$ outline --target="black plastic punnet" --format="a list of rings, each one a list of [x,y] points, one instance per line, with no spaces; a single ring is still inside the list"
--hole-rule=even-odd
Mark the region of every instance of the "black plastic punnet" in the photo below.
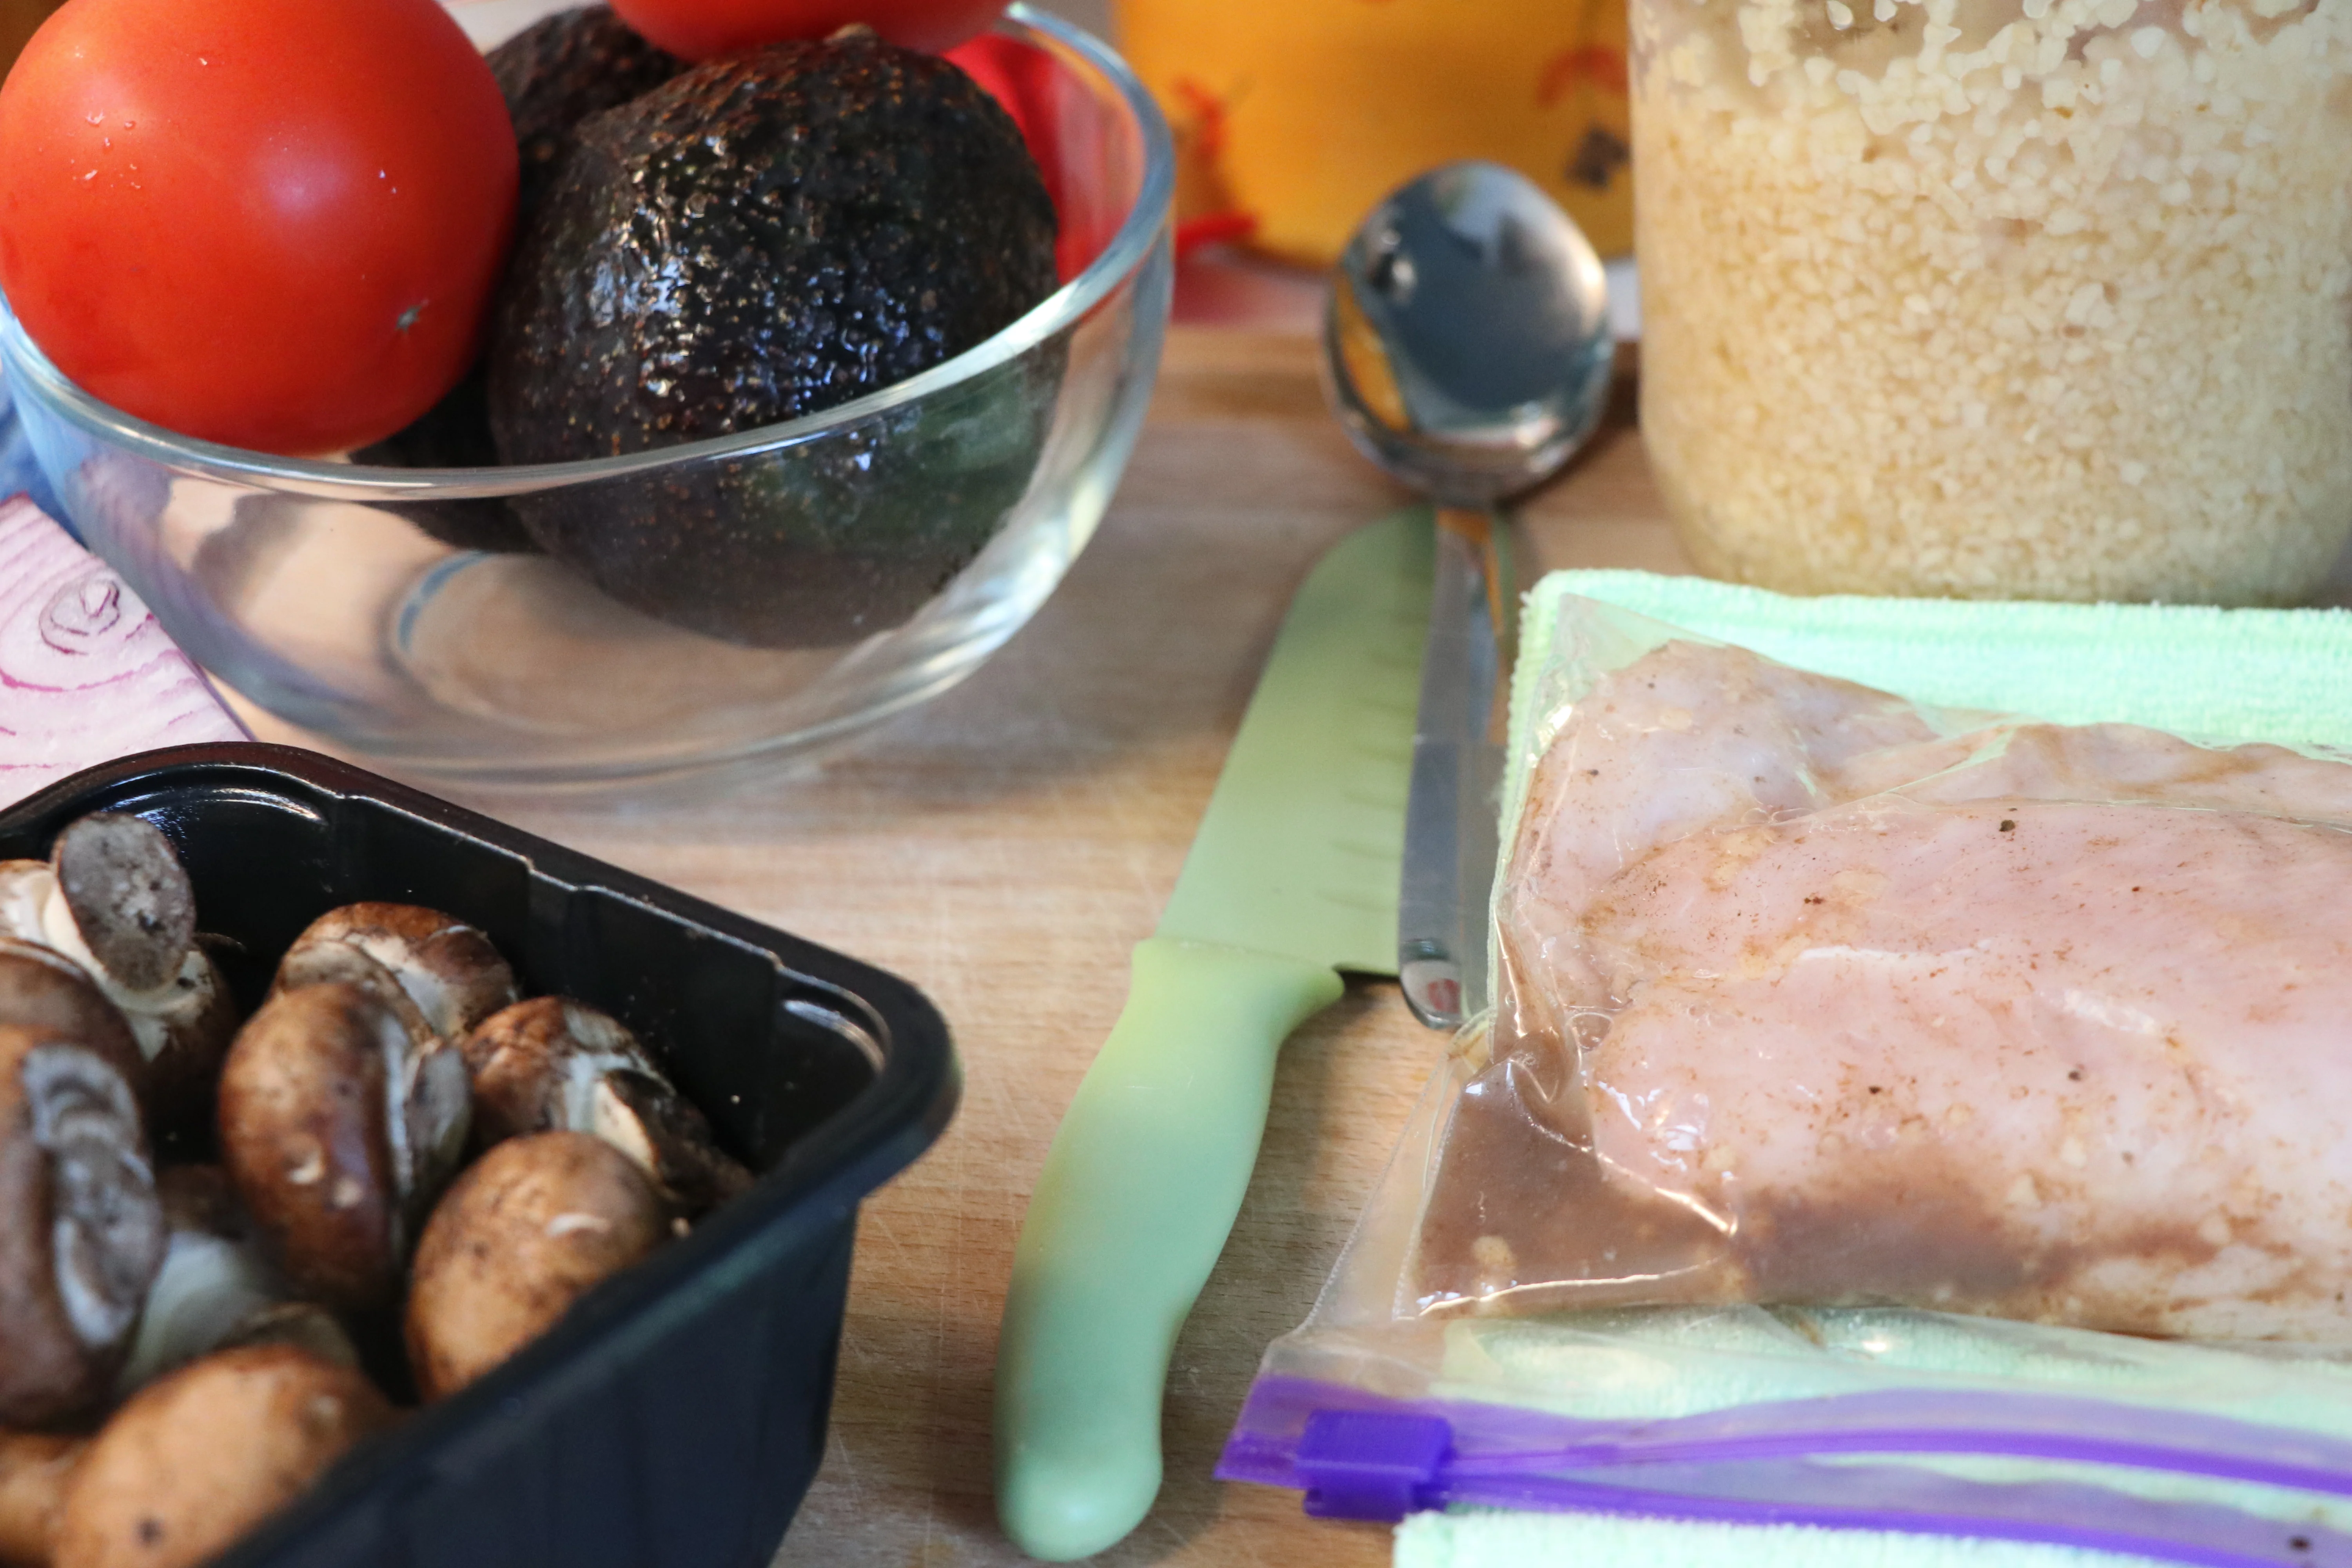
[[[202,929],[225,940],[215,955],[246,1010],[257,1005],[277,957],[311,918],[362,899],[420,903],[447,910],[487,931],[530,994],[563,993],[611,1012],[637,1032],[760,1182],[691,1233],[586,1296],[557,1327],[489,1375],[359,1447],[302,1500],[219,1559],[220,1568],[755,1568],[770,1560],[822,1457],[858,1203],[937,1139],[956,1105],[960,1079],[943,1019],[916,989],[891,975],[491,820],[317,754],[275,746],[229,743],[153,751],[76,774],[0,815],[0,857],[43,857],[63,825],[93,810],[137,812],[173,837],[192,875]]]

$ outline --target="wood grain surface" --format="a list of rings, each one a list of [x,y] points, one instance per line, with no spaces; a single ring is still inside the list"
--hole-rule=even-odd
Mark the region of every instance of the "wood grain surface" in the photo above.
[[[776,1561],[813,1568],[966,1568],[1023,1563],[992,1520],[989,1435],[995,1331],[1023,1209],[1058,1118],[1125,999],[1128,950],[1154,928],[1289,596],[1323,548],[1408,497],[1358,458],[1323,408],[1310,339],[1178,329],[1140,446],[1103,528],[1039,616],[967,684],[814,769],[730,783],[726,792],[626,807],[484,803],[521,826],[894,970],[925,989],[950,1022],[966,1076],[962,1110],[933,1152],[864,1205],[827,1459]],[[1363,981],[1294,1037],[1283,1054],[1265,1147],[1237,1227],[1179,1343],[1168,1392],[1165,1489],[1141,1530],[1097,1561],[1118,1565],[1372,1564],[1388,1561],[1387,1531],[1307,1521],[1295,1494],[1216,1483],[1210,1471],[1264,1348],[1304,1318],[1442,1045],[1412,1020],[1393,983]],[[1525,507],[1520,547],[1538,564],[1689,569],[1664,522],[1622,395],[1607,426],[1571,472]]]

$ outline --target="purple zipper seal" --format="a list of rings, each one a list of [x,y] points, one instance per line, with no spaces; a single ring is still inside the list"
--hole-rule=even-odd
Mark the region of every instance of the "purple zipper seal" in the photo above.
[[[2313,1524],[2284,1523],[2217,1504],[2156,1501],[2077,1482],[1976,1483],[1916,1467],[1820,1462],[1827,1457],[1895,1453],[1969,1455],[2108,1465],[2352,1497],[2352,1443],[2217,1417],[2054,1396],[1916,1390],[1783,1401],[1660,1421],[1593,1421],[1482,1402],[1400,1401],[1307,1379],[1270,1377],[1255,1384],[1217,1471],[1220,1478],[1304,1489],[1308,1512],[1323,1517],[1397,1521],[1412,1510],[1454,1506],[1620,1512],[1732,1522],[1801,1524],[2012,1540],[2125,1552],[2215,1568],[2352,1568],[2352,1537]],[[2168,1424],[2160,1436],[2149,1436],[2152,1416]]]

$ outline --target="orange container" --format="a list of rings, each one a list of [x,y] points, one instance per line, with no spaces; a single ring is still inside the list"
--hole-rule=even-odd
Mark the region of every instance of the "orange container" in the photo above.
[[[1490,159],[1519,168],[1561,201],[1605,256],[1632,249],[1625,0],[1114,0],[1122,51],[1163,105],[1176,131],[1180,153],[1179,235],[1238,238],[1272,257],[1321,267],[1332,261],[1363,213],[1395,185],[1433,164],[1466,156]]]

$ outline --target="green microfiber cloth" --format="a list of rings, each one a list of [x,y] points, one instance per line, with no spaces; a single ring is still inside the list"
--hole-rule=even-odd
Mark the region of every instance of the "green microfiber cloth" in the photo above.
[[[1943,706],[2014,711],[2061,722],[2135,721],[2203,739],[2352,748],[2352,613],[1786,596],[1707,580],[1618,570],[1549,575],[1528,596],[1515,680],[1506,822],[1515,821],[1533,764],[1537,709],[1564,597],[1591,598],[1780,660]],[[1803,1334],[1786,1331],[1785,1315],[1752,1310],[1460,1322],[1450,1328],[1439,1395],[1505,1400],[1591,1415],[1678,1415],[1749,1401],[1850,1391],[1877,1376],[1982,1386],[2013,1383],[2352,1435],[2352,1373],[2340,1363],[2284,1363],[2226,1351],[1901,1312],[1807,1312]],[[1801,1568],[2107,1568],[2147,1560],[2073,1549],[1881,1532],[1683,1522],[1597,1515],[1465,1511],[1414,1515],[1396,1534],[1396,1568],[1533,1568],[1549,1564],[1742,1565]],[[2154,1497],[2200,1497],[2273,1514],[2326,1518],[2340,1510],[2308,1498],[2161,1476],[2101,1474],[2099,1479]],[[2023,1472],[2013,1461],[1927,1461],[1986,1480]]]
[[[1505,823],[1514,820],[1533,759],[1527,755],[1534,700],[1566,596],[1595,599],[1804,669],[1848,679],[1936,706],[1998,710],[2062,723],[2136,722],[2200,739],[2352,748],[2352,610],[2222,610],[2212,606],[1893,599],[1847,595],[1799,598],[1706,579],[1622,570],[1554,572],[1536,584],[1524,604],[1514,690]]]
[[[1526,693],[1549,651],[1563,596],[1600,600],[1796,667],[1858,681],[1929,704],[2020,712],[2059,723],[2134,722],[2197,736],[2332,746],[2352,745],[2352,611],[2224,609],[2210,606],[1892,599],[1855,596],[1793,597],[1706,579],[1624,571],[1576,571],[1549,574],[1528,595],[1523,616],[1517,687]],[[1515,703],[1515,732],[1523,732],[1527,714]]]

